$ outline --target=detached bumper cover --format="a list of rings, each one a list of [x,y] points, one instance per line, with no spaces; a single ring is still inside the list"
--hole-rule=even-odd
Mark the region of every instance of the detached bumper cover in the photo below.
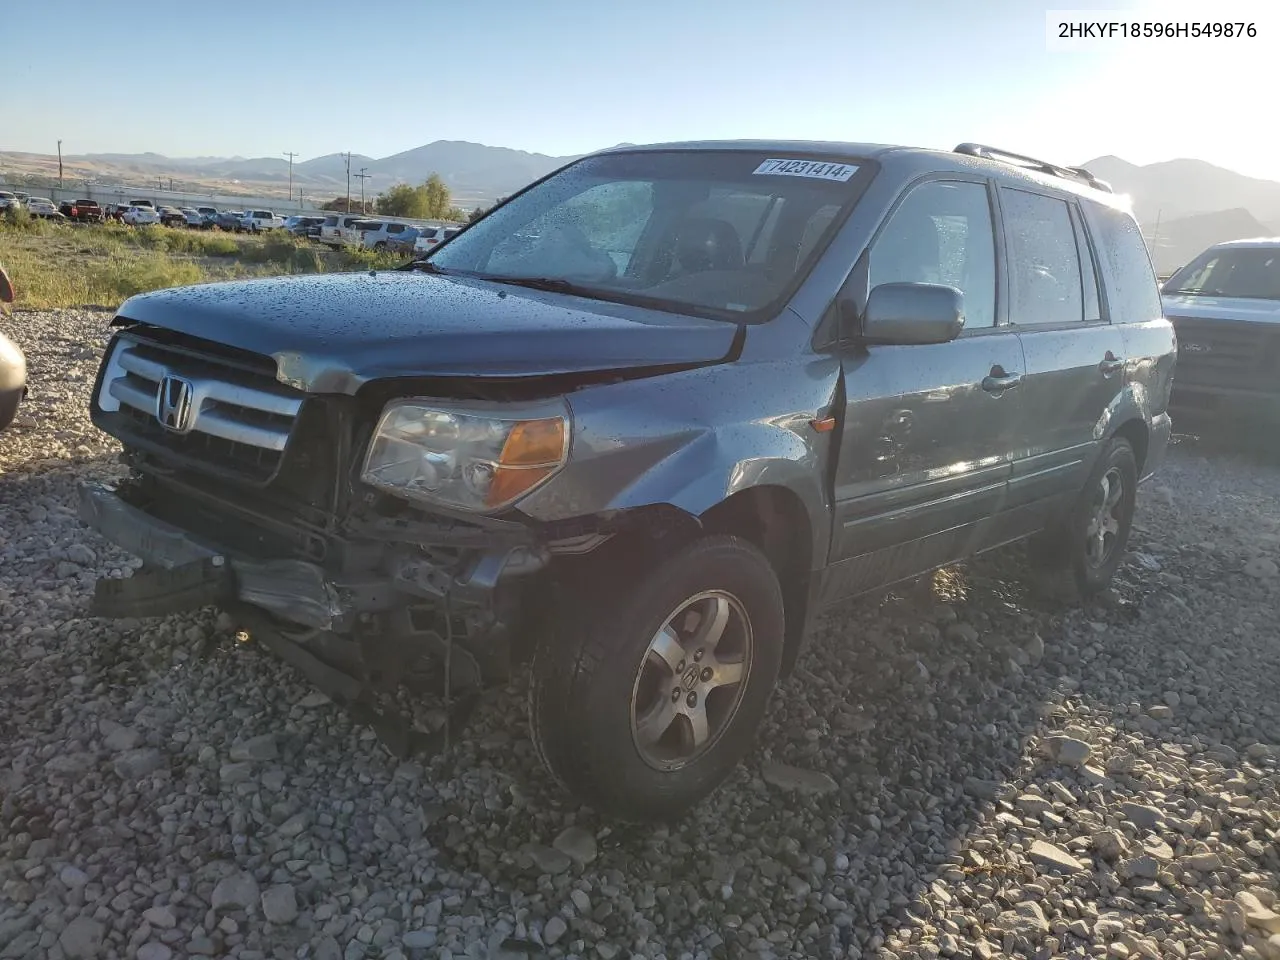
[[[108,484],[88,483],[79,488],[79,514],[84,523],[152,568],[123,580],[99,580],[94,611],[103,616],[154,616],[235,599],[299,625],[345,633],[360,614],[385,612],[409,602],[435,602],[447,597],[458,606],[492,611],[500,582],[535,572],[547,563],[547,554],[535,544],[504,531],[455,530],[437,525],[376,525],[363,527],[359,540],[365,546],[374,545],[377,561],[350,578],[336,578],[319,564],[297,559],[259,559],[240,555],[198,537],[135,506]],[[419,547],[445,544],[459,549],[466,557],[447,568],[425,556]]]
[[[319,566],[296,560],[257,560],[229,555],[123,501],[108,485],[92,483],[79,486],[79,514],[83,522],[123,549],[159,569],[119,581],[101,580],[95,596],[95,612],[110,616],[141,616],[198,606],[232,598],[269,611],[289,621],[320,629],[330,629],[346,612],[337,586],[327,581]]]

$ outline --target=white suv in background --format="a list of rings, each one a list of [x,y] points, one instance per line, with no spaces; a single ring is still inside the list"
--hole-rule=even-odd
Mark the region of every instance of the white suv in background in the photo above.
[[[361,232],[357,224],[371,220],[368,214],[328,214],[321,228],[320,238],[321,242],[332,247],[337,248],[347,243],[361,243]]]
[[[462,227],[445,227],[425,228],[414,244],[414,253],[419,254],[429,253],[446,240],[450,239],[461,231]]]
[[[392,246],[398,246],[397,241],[401,239],[406,232],[415,230],[412,225],[400,222],[390,221],[371,221],[375,225],[362,230],[362,242],[364,247],[380,251]]]
[[[156,209],[150,206],[130,205],[122,215],[122,220],[125,224],[134,226],[153,225],[160,223],[160,216]]]

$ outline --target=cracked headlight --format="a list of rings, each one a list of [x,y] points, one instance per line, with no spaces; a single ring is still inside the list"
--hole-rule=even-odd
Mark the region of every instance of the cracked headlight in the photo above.
[[[396,400],[385,407],[369,447],[362,478],[367,483],[399,496],[476,512],[497,510],[509,505],[552,477],[564,465],[568,454],[570,431],[568,409],[562,401],[527,405],[470,403],[457,405],[424,399]]]

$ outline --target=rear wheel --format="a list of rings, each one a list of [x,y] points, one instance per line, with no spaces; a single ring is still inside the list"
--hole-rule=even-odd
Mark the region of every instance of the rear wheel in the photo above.
[[[606,815],[629,821],[664,820],[683,814],[719,786],[750,749],[780,668],[784,627],[782,592],[768,560],[752,545],[736,537],[718,536],[699,540],[639,579],[605,588],[580,589],[552,638],[542,643],[534,655],[529,717],[534,741],[547,768],[563,785]]]
[[[1077,497],[1070,511],[1059,526],[1038,536],[1031,543],[1032,557],[1040,568],[1050,574],[1069,575],[1070,583],[1082,597],[1091,597],[1107,588],[1123,558],[1130,534],[1135,510],[1137,486],[1137,463],[1130,441],[1122,437],[1115,437],[1105,447],[1083,489]]]

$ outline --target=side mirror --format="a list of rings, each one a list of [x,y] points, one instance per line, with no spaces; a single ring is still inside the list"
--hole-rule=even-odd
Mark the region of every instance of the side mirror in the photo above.
[[[12,303],[16,298],[16,294],[14,288],[10,279],[3,269],[3,267],[0,267],[0,303]]]
[[[877,286],[870,292],[862,321],[860,337],[864,342],[879,344],[933,344],[949,342],[959,336],[964,326],[963,293],[952,286],[921,283],[886,283]]]

